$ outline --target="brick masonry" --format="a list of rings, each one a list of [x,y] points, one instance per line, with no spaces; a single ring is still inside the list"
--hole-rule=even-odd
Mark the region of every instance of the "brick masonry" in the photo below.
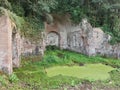
[[[10,74],[8,75],[12,74],[13,68],[14,67],[20,67],[21,55],[27,56],[34,55],[39,55],[43,56],[44,54],[45,47],[48,45],[55,45],[61,48],[62,49],[68,49],[77,52],[85,54],[89,56],[94,56],[98,54],[101,55],[109,57],[114,57],[120,59],[120,44],[112,45],[109,44],[109,39],[110,41],[111,37],[103,32],[100,28],[94,28],[88,23],[86,19],[83,19],[81,23],[78,25],[73,25],[69,23],[67,24],[62,24],[58,22],[56,23],[49,24],[45,23],[45,32],[41,32],[43,33],[41,34],[43,39],[39,41],[40,42],[36,44],[28,39],[21,36],[16,27],[14,23],[12,22],[11,21],[9,17],[5,15],[4,15],[0,17],[0,71],[2,71],[5,73]]]
[[[4,71],[5,73],[10,74],[12,73],[12,32],[11,23],[10,19],[6,16],[2,16],[1,18],[0,16],[0,70]]]
[[[59,23],[56,24],[52,23],[51,25],[46,23],[45,26],[46,24],[46,37],[48,36],[50,37],[45,39],[48,39],[45,41],[49,42],[53,42],[50,40],[53,40],[55,46],[55,43],[60,43],[58,44],[61,49],[67,49],[77,52],[85,54],[89,56],[101,55],[109,57],[112,57],[120,59],[120,44],[112,45],[109,44],[109,40],[111,39],[111,36],[107,34],[106,34],[99,28],[94,28],[89,24],[91,23],[88,23],[86,19],[83,19],[81,23],[79,25],[65,24],[66,25]],[[50,38],[54,37],[50,34],[52,33],[53,34],[57,33],[59,38],[59,42],[54,42],[56,41],[55,39],[57,38],[51,39]],[[46,45],[53,45],[50,43],[48,44]]]

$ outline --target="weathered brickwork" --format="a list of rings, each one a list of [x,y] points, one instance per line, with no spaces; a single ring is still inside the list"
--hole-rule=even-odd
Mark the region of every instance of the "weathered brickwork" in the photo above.
[[[114,57],[120,59],[120,44],[112,45],[109,44],[109,39],[110,41],[111,37],[103,32],[100,28],[94,28],[88,23],[86,19],[83,19],[81,23],[78,25],[73,25],[69,23],[67,24],[54,23],[50,24],[45,23],[45,32],[43,32],[41,33],[42,37],[42,40],[38,41],[40,43],[37,43],[37,44],[24,37],[21,37],[21,36],[15,25],[10,19],[8,16],[3,15],[3,16],[0,17],[0,71],[3,71],[4,73],[11,74],[13,69],[13,67],[20,67],[21,55],[27,56],[34,55],[39,55],[43,56],[44,55],[45,47],[48,45],[55,45],[61,48],[62,49],[68,49],[77,52],[85,54],[89,56],[94,56],[98,54],[101,55],[109,57]]]
[[[0,19],[0,70],[4,71],[5,73],[10,74],[12,73],[12,28],[10,23],[11,23],[9,18],[6,16],[1,16]]]
[[[44,54],[45,47],[44,42],[44,40],[40,40],[39,42],[41,43],[37,44],[36,44],[23,37],[22,38],[19,32],[19,30],[17,30],[16,26],[10,19],[7,15],[4,15],[0,17],[0,71],[2,71],[7,74],[11,75],[14,67],[18,67],[20,66],[21,56],[22,55],[26,56],[35,55],[39,55],[43,56]]]
[[[49,42],[54,42],[54,43],[54,44],[49,43],[49,44],[46,45],[57,45],[55,43],[58,43],[59,43],[59,47],[62,49],[67,49],[81,53],[91,56],[97,55],[97,54],[109,57],[114,57],[119,59],[120,57],[120,44],[112,45],[109,44],[109,40],[111,39],[110,35],[105,34],[100,28],[94,28],[89,24],[91,23],[88,23],[86,19],[83,19],[81,23],[78,25],[70,25],[72,24],[65,25],[58,23],[56,24],[52,23],[52,25],[50,25],[46,24],[46,37],[49,36],[46,41]],[[59,38],[59,42],[53,39],[49,39],[53,37],[53,36],[49,34],[51,34],[54,29],[54,32],[58,33]],[[50,33],[47,33],[48,32]]]

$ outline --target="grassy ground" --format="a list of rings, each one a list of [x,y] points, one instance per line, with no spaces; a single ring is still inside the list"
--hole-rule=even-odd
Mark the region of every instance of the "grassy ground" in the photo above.
[[[20,68],[16,69],[14,69],[14,74],[8,77],[7,77],[2,74],[1,73],[0,80],[2,87],[0,87],[0,90],[38,90],[54,90],[55,88],[59,88],[63,87],[64,88],[59,90],[67,90],[66,87],[67,86],[72,86],[80,85],[84,83],[88,82],[93,85],[92,87],[102,88],[103,87],[120,87],[120,76],[119,78],[120,72],[120,60],[104,58],[98,56],[94,57],[90,57],[77,53],[65,50],[61,50],[53,48],[52,49],[48,49],[45,53],[44,57],[41,60],[41,58],[36,56],[26,57],[22,58],[22,64]],[[113,70],[110,72],[109,73],[110,78],[106,80],[96,80],[96,81],[88,79],[89,78],[82,78],[84,79],[69,76],[65,76],[59,75],[51,77],[49,77],[48,78],[46,69],[53,67],[62,66],[72,66],[76,65],[80,66],[96,64],[97,66],[97,63],[101,63],[115,68],[117,69]],[[99,88],[98,90],[100,90]]]

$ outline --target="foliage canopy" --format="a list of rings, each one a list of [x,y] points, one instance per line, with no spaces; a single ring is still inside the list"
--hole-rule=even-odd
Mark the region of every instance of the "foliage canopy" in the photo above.
[[[45,20],[49,22],[48,18],[51,18],[50,21],[52,21],[51,15],[52,14],[66,14],[71,16],[71,20],[75,23],[79,23],[80,22],[82,18],[86,18],[89,20],[93,27],[102,27],[104,31],[108,33],[114,37],[113,42],[119,42],[120,40],[120,36],[118,32],[119,32],[120,27],[118,24],[120,20],[120,0],[0,0],[0,6],[4,7],[4,8],[8,9],[13,12],[17,14],[16,15],[20,16],[24,18],[28,18],[34,21],[29,22],[30,21],[25,21],[28,22],[30,24],[31,28],[33,28],[33,31],[38,28],[42,30],[43,22],[45,21]],[[34,22],[34,24],[32,23],[30,22]],[[30,27],[25,27],[28,28]],[[27,26],[26,24],[25,26]],[[39,25],[40,27],[38,27]],[[40,28],[41,26],[42,28]]]

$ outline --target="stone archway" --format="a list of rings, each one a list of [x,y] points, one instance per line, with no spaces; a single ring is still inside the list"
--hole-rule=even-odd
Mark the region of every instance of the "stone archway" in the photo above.
[[[55,32],[51,32],[47,34],[47,44],[46,42],[47,46],[49,45],[53,45],[58,46],[60,45],[60,37],[58,33]]]

